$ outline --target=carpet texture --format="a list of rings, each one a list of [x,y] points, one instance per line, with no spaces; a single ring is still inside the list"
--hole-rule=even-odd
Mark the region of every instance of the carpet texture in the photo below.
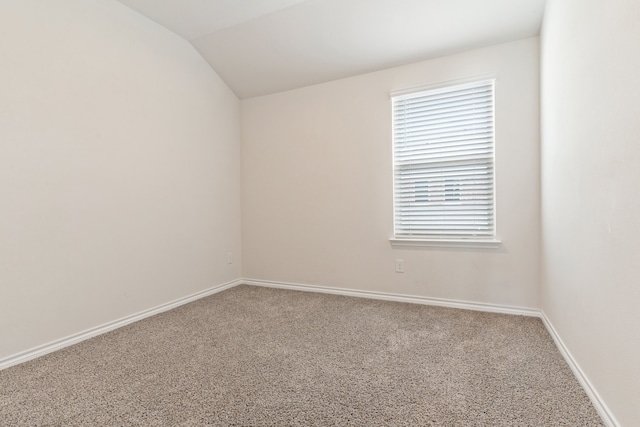
[[[410,304],[244,286],[240,286],[0,372],[0,426],[147,425],[290,426],[603,426],[601,421],[539,319]]]

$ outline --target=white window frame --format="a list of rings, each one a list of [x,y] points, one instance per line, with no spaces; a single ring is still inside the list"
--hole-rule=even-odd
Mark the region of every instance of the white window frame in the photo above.
[[[501,247],[501,242],[496,236],[496,209],[495,132],[495,115],[496,111],[495,92],[495,75],[486,75],[470,79],[445,82],[440,84],[394,92],[391,93],[392,108],[393,158],[393,182],[394,194],[393,198],[394,222],[394,235],[390,240],[392,246],[397,248],[418,247],[453,247],[487,249],[495,249]],[[452,92],[478,86],[486,86],[491,85],[492,90],[491,95],[493,119],[491,164],[493,169],[492,178],[492,205],[491,209],[492,229],[490,233],[480,234],[454,234],[439,235],[433,232],[423,233],[398,233],[398,211],[400,207],[398,200],[396,178],[399,165],[396,161],[397,143],[396,139],[395,102],[422,96],[436,95],[440,93]]]

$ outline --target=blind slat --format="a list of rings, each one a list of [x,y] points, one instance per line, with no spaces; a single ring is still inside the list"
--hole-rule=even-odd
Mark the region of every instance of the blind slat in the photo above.
[[[483,87],[479,86],[475,87],[457,89],[445,90],[439,93],[435,91],[428,91],[400,96],[393,99],[397,102],[409,105],[419,103],[434,103],[446,99],[468,96],[469,94],[473,94],[477,96],[491,92],[489,85]]]
[[[408,108],[402,105],[395,106],[400,108],[405,107],[401,112],[397,112],[393,114],[394,119],[407,120],[431,120],[435,119],[439,116],[445,117],[449,116],[453,117],[463,115],[483,114],[491,110],[491,98],[487,98],[475,100],[469,100],[461,99],[437,105],[418,105]]]

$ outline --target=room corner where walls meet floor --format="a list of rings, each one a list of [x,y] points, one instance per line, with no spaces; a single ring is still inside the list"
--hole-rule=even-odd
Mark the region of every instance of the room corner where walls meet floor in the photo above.
[[[26,362],[75,344],[133,323],[176,308],[240,285],[273,288],[314,293],[320,293],[352,297],[443,307],[540,318],[559,351],[581,385],[598,413],[608,427],[615,427],[619,426],[615,418],[564,344],[562,340],[542,310],[471,302],[388,293],[364,291],[346,288],[328,287],[296,283],[290,283],[252,279],[237,279],[188,296],[97,327],[0,360],[0,370]]]

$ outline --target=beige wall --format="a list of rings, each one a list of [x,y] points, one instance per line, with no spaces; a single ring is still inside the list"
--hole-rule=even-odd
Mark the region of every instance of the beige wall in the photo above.
[[[601,1],[595,0],[549,0],[542,35],[542,163],[543,257],[542,308],[579,365],[622,426],[637,426],[640,421],[640,193],[640,49],[640,3],[634,0]]]
[[[537,308],[541,306],[586,376],[623,426],[633,426],[640,415],[636,402],[640,392],[640,310],[640,249],[640,199],[637,195],[640,124],[640,87],[637,83],[640,7],[635,1],[549,0],[542,35],[542,161],[539,157],[539,39],[532,38],[278,94],[239,101],[187,42],[112,0],[61,0],[54,2],[23,0],[0,3],[0,350],[2,358],[240,277]],[[393,249],[388,242],[392,229],[390,91],[484,74],[497,74],[497,229],[504,246],[499,251],[459,249]],[[240,108],[243,115],[242,218],[240,208]],[[405,259],[405,274],[394,273],[395,259]],[[225,263],[228,251],[234,252],[234,264]]]
[[[536,308],[539,304],[539,48],[537,38],[531,38],[301,89],[242,101],[243,131],[243,277],[257,279],[386,292]],[[474,76],[485,73],[496,73],[497,114],[496,155],[497,179],[497,231],[504,244],[499,251],[425,249],[411,250],[392,249],[388,240],[393,231],[392,209],[391,116],[390,91]],[[404,259],[406,273],[395,273],[395,259]]]
[[[114,1],[68,0],[47,1],[21,0],[0,3],[0,358],[55,340],[240,277],[240,263],[226,264],[226,252],[232,250],[240,261],[240,194],[239,101],[187,42]]]

